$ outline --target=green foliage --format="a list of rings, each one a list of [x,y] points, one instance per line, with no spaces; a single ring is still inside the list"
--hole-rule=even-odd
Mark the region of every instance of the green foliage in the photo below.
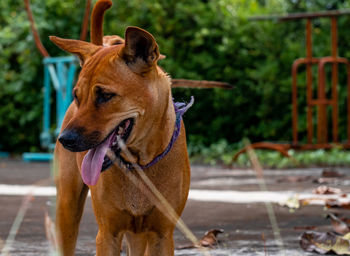
[[[24,7],[24,2],[21,0],[1,0],[0,5],[0,109],[0,132],[1,136],[0,143],[2,150],[19,152],[24,151],[34,151],[39,149],[39,136],[41,128],[42,110],[42,89],[43,85],[42,81],[43,73],[42,59],[35,47],[33,38],[30,31],[29,22]],[[73,37],[77,37],[84,9],[79,6],[84,6],[84,1],[64,1],[48,0],[46,1],[32,1],[32,10],[45,46],[53,56],[62,52],[51,44],[48,39],[48,35],[57,33],[62,36]]]
[[[189,100],[191,95],[195,95],[195,105],[184,115],[190,144],[208,146],[214,143],[219,144],[225,141],[230,145],[239,141],[244,137],[249,137],[251,141],[270,140],[291,141],[291,66],[294,59],[304,56],[304,22],[249,21],[248,17],[256,15],[349,8],[349,1],[315,0],[311,1],[285,0],[116,0],[111,10],[107,12],[105,19],[105,34],[116,34],[123,35],[126,27],[132,25],[142,27],[154,35],[160,47],[160,51],[168,57],[159,64],[174,78],[200,79],[226,81],[236,86],[232,91],[212,90],[176,89],[173,96],[177,100]],[[0,5],[0,129],[2,150],[13,151],[38,150],[42,113],[42,69],[41,58],[34,45],[22,0],[1,0]],[[49,35],[78,39],[85,5],[85,0],[46,1],[32,0],[32,10],[44,44],[52,56],[66,55],[48,40]],[[329,21],[315,19],[314,24],[314,55],[319,56],[329,55]],[[339,55],[350,58],[350,40],[348,31],[350,20],[348,16],[339,18]],[[340,92],[340,135],[344,140],[346,132],[345,84],[346,76],[342,74],[339,79],[341,85]],[[301,75],[299,79],[300,89],[300,105],[305,104],[305,95],[302,91],[305,86],[305,76]],[[305,108],[300,108],[301,113],[299,123],[301,135],[305,134]]]
[[[288,150],[290,157],[285,157],[276,151],[264,150],[255,150],[255,152],[261,165],[265,168],[292,168],[318,166],[350,166],[350,152],[339,148],[334,148],[330,150],[321,149],[312,151],[300,151]],[[201,163],[212,165],[222,164],[226,166],[245,168],[251,168],[251,163],[248,154],[244,153],[240,154],[237,160],[233,162],[233,156],[243,147],[243,143],[232,144],[228,144],[224,139],[213,144],[208,147],[190,143],[189,148],[190,157],[192,163]]]
[[[291,157],[289,158],[282,156],[279,152],[273,151],[258,150],[257,155],[259,160],[264,167],[271,168],[291,168],[300,167],[323,166],[349,166],[350,162],[350,152],[336,148],[331,150],[325,150],[321,149],[312,151],[295,151],[291,150],[288,152]],[[245,154],[240,156],[239,155],[236,165],[242,167],[250,167],[250,162],[247,155]]]

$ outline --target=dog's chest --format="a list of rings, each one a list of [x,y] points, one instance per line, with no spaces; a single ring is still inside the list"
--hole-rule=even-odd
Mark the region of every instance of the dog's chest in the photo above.
[[[134,215],[136,216],[140,215],[144,215],[151,211],[154,205],[149,198],[147,192],[146,192],[138,185],[137,187],[130,184],[129,185],[131,186],[123,186],[122,191],[122,193],[119,202],[119,207],[124,210],[126,210],[130,212]]]
[[[103,183],[101,187],[104,192],[99,196],[99,200],[105,200],[112,204],[119,210],[128,212],[135,216],[146,215],[154,208],[155,204],[155,198],[149,190],[143,181],[137,175],[129,173],[129,175],[134,177],[132,182],[128,176],[122,173],[120,172],[111,172],[107,173],[102,177]],[[150,178],[153,183],[162,194],[164,193],[167,186],[166,182],[161,178],[157,179],[151,176]],[[114,180],[114,182],[109,182],[110,180]]]

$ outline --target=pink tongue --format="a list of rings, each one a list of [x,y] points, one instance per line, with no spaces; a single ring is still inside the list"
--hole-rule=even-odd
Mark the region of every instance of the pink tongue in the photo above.
[[[114,133],[113,133],[106,139],[107,140],[95,148],[90,149],[86,155],[85,156],[83,160],[81,168],[82,170],[82,178],[85,184],[90,185],[95,185],[97,182],[100,175],[103,162],[107,151],[110,145],[112,138],[114,138]]]

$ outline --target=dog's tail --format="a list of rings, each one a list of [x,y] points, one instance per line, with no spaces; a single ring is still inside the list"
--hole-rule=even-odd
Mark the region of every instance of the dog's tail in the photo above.
[[[110,0],[99,0],[95,5],[92,12],[91,17],[91,22],[90,33],[91,43],[95,44],[96,45],[103,45],[103,20],[105,11],[111,7],[112,5],[112,1]]]

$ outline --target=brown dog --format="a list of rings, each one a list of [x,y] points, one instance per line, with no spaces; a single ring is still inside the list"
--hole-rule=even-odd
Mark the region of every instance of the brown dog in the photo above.
[[[59,170],[56,178],[57,188],[57,200],[56,223],[59,245],[62,255],[74,255],[79,226],[87,193],[90,188],[93,206],[99,228],[96,240],[97,255],[120,255],[122,236],[126,236],[128,244],[128,255],[174,255],[173,233],[175,226],[167,217],[162,214],[140,189],[128,180],[124,174],[125,169],[113,164],[105,154],[109,147],[125,166],[134,161],[144,168],[145,173],[176,211],[179,216],[185,205],[188,195],[190,179],[190,169],[187,151],[184,125],[181,120],[179,135],[166,155],[152,166],[147,166],[167,149],[172,141],[177,119],[172,99],[170,78],[157,65],[159,54],[158,47],[152,35],[138,27],[127,27],[125,34],[125,42],[113,46],[105,47],[77,40],[62,39],[57,37],[49,37],[53,42],[64,50],[77,55],[81,59],[82,68],[74,92],[74,101],[67,111],[55,151],[55,160]],[[133,159],[128,159],[115,144],[118,135],[125,140],[128,148],[133,153]]]

